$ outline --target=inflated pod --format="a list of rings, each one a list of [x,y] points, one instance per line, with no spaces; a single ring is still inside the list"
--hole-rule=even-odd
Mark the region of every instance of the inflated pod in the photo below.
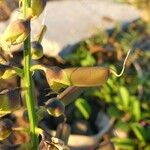
[[[58,117],[62,115],[63,113],[64,115],[65,108],[64,104],[56,98],[52,98],[50,99],[45,103],[45,107],[46,107],[48,113],[53,116],[56,117]]]
[[[12,128],[13,124],[11,120],[9,119],[3,119],[1,120],[0,121],[0,141],[6,139],[12,132]]]
[[[72,68],[62,69],[58,67],[50,67],[52,68],[47,68],[45,72],[46,74],[47,81],[51,87],[54,91],[59,91],[62,87],[69,86],[86,87],[90,87],[99,86],[105,83],[107,80],[110,74],[110,72],[109,68],[99,67],[76,67]]]
[[[107,81],[108,78],[110,73],[109,68],[99,67],[72,67],[74,68],[69,68],[61,70],[66,74],[67,78],[68,77],[70,84],[70,85],[75,86],[82,87],[86,87],[99,86],[103,84]]]
[[[123,74],[125,67],[126,61],[128,57],[131,50],[129,50],[125,59],[123,65],[122,71],[118,75],[112,68],[96,66],[94,67],[77,67],[62,69],[58,67],[52,67],[43,69],[45,72],[48,84],[49,84],[54,91],[59,91],[62,87],[67,86],[86,87],[91,87],[100,86],[106,83],[111,73],[118,77],[119,77]]]
[[[41,58],[41,56],[42,58],[44,54],[43,53],[43,48],[40,42],[36,41],[32,41],[34,42],[31,42],[31,55],[33,60],[37,60]]]
[[[94,67],[76,67],[64,69],[60,69],[62,68],[56,66],[47,68],[41,65],[35,65],[30,68],[31,71],[39,70],[39,69],[44,71],[45,73],[48,84],[50,85],[52,90],[57,91],[58,91],[62,88],[69,86],[84,87],[91,87],[100,86],[106,83],[108,79],[111,74],[116,75],[114,76],[119,77],[123,74],[125,67],[126,62],[128,57],[131,50],[129,50],[125,59],[123,65],[121,72],[119,74],[114,70],[112,68],[96,66]]]

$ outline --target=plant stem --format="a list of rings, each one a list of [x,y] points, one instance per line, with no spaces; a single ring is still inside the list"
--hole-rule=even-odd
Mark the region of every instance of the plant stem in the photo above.
[[[33,95],[32,82],[32,76],[30,71],[31,63],[31,44],[30,33],[28,37],[24,42],[24,78],[23,78],[25,86],[27,87],[27,90],[25,92],[26,105],[27,107],[29,119],[30,126],[31,142],[32,146],[32,150],[37,150],[38,144],[38,135],[37,135],[35,130],[37,126],[37,121],[35,111],[35,107]],[[31,3],[31,0],[23,0],[22,3],[23,9],[23,13],[25,19],[27,15],[27,8],[30,7]],[[29,27],[30,25],[30,20],[29,22]]]

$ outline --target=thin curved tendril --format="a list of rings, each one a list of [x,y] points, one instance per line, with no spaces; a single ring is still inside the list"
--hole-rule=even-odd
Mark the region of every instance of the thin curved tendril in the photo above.
[[[131,49],[130,49],[127,54],[125,58],[121,72],[118,74],[114,71],[116,70],[113,70],[111,67],[110,69],[111,74],[112,73],[117,77],[123,76],[121,75],[124,73],[126,62],[128,58],[131,51]]]

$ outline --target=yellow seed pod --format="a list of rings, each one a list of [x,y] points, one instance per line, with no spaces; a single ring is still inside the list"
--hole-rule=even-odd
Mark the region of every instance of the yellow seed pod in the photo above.
[[[66,86],[70,86],[85,87],[90,87],[99,86],[105,83],[107,80],[109,76],[110,72],[109,68],[101,67],[76,67],[64,69],[62,69],[58,67],[50,67],[52,68],[47,68],[45,72],[47,80],[53,91],[58,91],[62,88]]]
[[[12,45],[20,44],[21,43],[25,41],[25,40],[28,36],[30,32],[30,28],[27,20],[19,19],[15,21],[8,25],[8,26],[0,38],[0,45],[2,46],[3,50],[8,51],[9,51],[9,47]]]
[[[27,18],[32,19],[36,19],[43,11],[46,5],[47,1],[48,0],[32,0],[31,3],[31,7],[28,8],[27,13]],[[22,0],[20,0],[20,4],[22,7]]]
[[[106,83],[111,73],[118,77],[119,77],[123,74],[125,67],[126,62],[131,50],[129,50],[124,61],[122,69],[120,73],[118,75],[112,68],[96,66],[97,67],[76,67],[64,69],[62,69],[58,67],[52,67],[45,69],[44,67],[43,69],[45,72],[48,84],[51,86],[52,90],[57,91],[59,91],[62,87],[67,86],[86,87],[93,87],[100,86]]]
[[[11,134],[12,130],[12,128],[13,124],[11,120],[7,119],[2,119],[4,120],[0,120],[0,141],[4,140],[5,139]]]
[[[55,117],[58,117],[62,115],[63,113],[64,115],[65,108],[64,104],[56,98],[52,98],[48,100],[45,104],[47,111],[49,114]]]
[[[83,87],[88,87],[99,86],[103,84],[107,81],[108,78],[110,73],[109,68],[103,67],[75,67],[71,68],[63,69],[63,71],[67,76],[70,82],[70,85],[74,86]]]
[[[40,42],[36,41],[33,41],[31,44],[31,52],[32,58],[33,60],[37,60],[41,58],[41,56],[42,58],[44,54],[43,53],[43,48]]]

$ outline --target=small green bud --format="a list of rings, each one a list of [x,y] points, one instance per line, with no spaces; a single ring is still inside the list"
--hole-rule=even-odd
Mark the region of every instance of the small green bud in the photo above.
[[[2,119],[4,120],[0,120],[0,141],[4,140],[5,139],[11,134],[12,130],[13,123],[12,122],[10,119]]]
[[[63,113],[64,115],[65,108],[64,104],[59,100],[56,98],[52,98],[48,100],[45,104],[47,111],[49,114],[55,117],[58,117],[62,115]]]
[[[31,51],[32,59],[34,60],[41,59],[39,58],[43,57],[43,48],[40,42],[36,41],[33,41],[31,44]]]
[[[3,50],[8,51],[9,51],[9,47],[12,45],[20,44],[21,43],[25,41],[25,40],[28,36],[30,32],[30,28],[29,25],[28,20],[19,19],[15,21],[8,25],[8,26],[4,32],[1,37],[1,41],[0,42],[2,43],[0,43],[3,49]]]

